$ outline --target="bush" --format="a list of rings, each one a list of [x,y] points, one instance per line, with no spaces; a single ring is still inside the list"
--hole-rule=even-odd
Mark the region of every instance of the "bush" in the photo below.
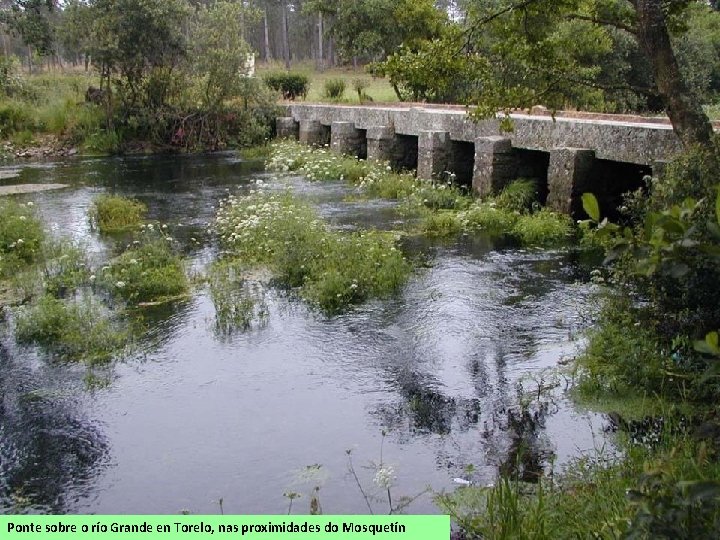
[[[6,101],[0,105],[0,135],[6,137],[13,135],[14,133],[34,129],[34,122],[27,105],[21,102],[13,101]]]
[[[182,260],[172,250],[166,238],[158,238],[153,234],[149,234],[149,239],[137,244],[112,261],[109,266],[104,267],[100,279],[107,289],[113,294],[132,304],[161,302],[174,299],[187,294],[189,287]]]
[[[367,96],[365,92],[369,85],[369,81],[365,79],[358,78],[353,80],[353,89],[358,93],[358,101],[363,102]]]
[[[333,99],[339,99],[343,97],[346,88],[346,84],[344,79],[337,78],[339,79],[330,79],[324,82],[324,94],[326,98]]]
[[[92,208],[90,210],[90,219],[93,226],[97,228],[103,233],[116,233],[136,229],[140,226],[147,211],[147,207],[142,203],[136,200],[114,195],[101,195],[94,200]]]
[[[281,93],[283,99],[295,100],[299,97],[305,98],[307,96],[309,84],[309,79],[305,74],[287,72],[289,73],[271,73],[263,76],[265,83],[274,90]]]
[[[18,310],[16,320],[16,338],[19,343],[39,345],[45,349],[53,356],[59,359],[69,361],[84,361],[92,364],[107,362],[123,348],[128,337],[127,333],[110,319],[108,312],[101,304],[91,298],[65,301],[49,296],[44,296],[32,306]]]

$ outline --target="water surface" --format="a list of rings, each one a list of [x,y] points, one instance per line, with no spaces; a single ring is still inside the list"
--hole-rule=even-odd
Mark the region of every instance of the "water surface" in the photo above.
[[[601,418],[572,408],[560,391],[530,408],[533,422],[518,422],[518,396],[540,385],[565,387],[566,379],[546,372],[574,352],[590,306],[587,270],[574,251],[521,250],[480,237],[441,243],[408,240],[405,249],[423,255],[430,265],[417,271],[397,298],[371,302],[338,317],[326,318],[284,292],[268,289],[269,318],[265,325],[227,338],[214,332],[214,309],[206,290],[199,289],[190,300],[151,315],[154,324],[137,354],[112,367],[109,386],[88,391],[82,366],[49,363],[39,352],[15,346],[8,323],[0,326],[0,511],[120,514],[215,513],[222,497],[226,513],[286,513],[288,492],[301,493],[293,509],[307,513],[310,491],[318,484],[324,513],[367,513],[366,504],[347,466],[350,455],[364,488],[379,498],[373,502],[375,512],[388,512],[383,493],[372,482],[379,460],[395,470],[393,497],[453,489],[459,476],[480,484],[492,482],[499,471],[519,469],[526,476],[600,444]],[[218,254],[208,227],[220,200],[230,193],[241,193],[259,179],[271,189],[292,189],[318,206],[320,212],[338,228],[375,227],[390,229],[401,226],[391,202],[347,200],[352,191],[341,183],[312,184],[297,176],[278,179],[230,153],[210,156],[89,159],[24,166],[18,177],[0,180],[1,184],[46,182],[70,184],[65,190],[18,196],[33,201],[53,233],[82,240],[100,265],[117,247],[90,231],[86,214],[94,196],[107,191],[135,197],[149,205],[150,218],[167,224],[197,271]],[[427,494],[405,509],[412,514],[438,512]],[[520,446],[533,450],[521,458]]]

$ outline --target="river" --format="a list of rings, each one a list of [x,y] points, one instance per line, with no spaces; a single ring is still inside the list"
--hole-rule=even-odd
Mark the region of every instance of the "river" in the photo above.
[[[297,493],[292,512],[307,513],[311,493],[316,486],[324,513],[368,513],[367,504],[349,467],[349,458],[375,512],[388,513],[387,494],[373,482],[379,464],[392,468],[394,502],[427,490],[453,490],[461,477],[481,485],[495,481],[498,471],[519,470],[529,477],[603,444],[602,417],[576,409],[562,393],[571,377],[550,372],[577,351],[593,305],[589,268],[578,251],[519,249],[481,236],[449,242],[405,241],[405,250],[422,253],[426,261],[397,298],[371,302],[329,319],[290,295],[269,287],[266,294],[270,314],[266,323],[229,337],[214,332],[214,308],[206,289],[198,288],[191,299],[147,314],[153,324],[135,353],[107,368],[108,386],[88,389],[83,366],[52,363],[36,350],[16,346],[10,320],[0,325],[0,512],[133,514],[219,513],[221,498],[225,513],[280,514],[288,511],[288,494]],[[82,241],[98,264],[110,255],[114,245],[90,230],[86,214],[94,196],[107,191],[135,197],[149,205],[149,218],[164,223],[179,241],[195,273],[217,257],[217,246],[208,228],[220,200],[230,193],[241,193],[259,179],[271,189],[291,188],[312,202],[336,228],[401,226],[391,202],[348,200],[351,190],[342,183],[311,183],[299,177],[279,177],[263,172],[260,164],[225,155],[80,159],[12,167],[20,173],[0,183],[63,183],[67,189],[16,196],[33,203],[53,233]],[[408,504],[407,513],[437,513],[429,492]],[[550,387],[538,400],[527,396],[539,386]],[[525,418],[518,410],[520,395],[530,405]]]

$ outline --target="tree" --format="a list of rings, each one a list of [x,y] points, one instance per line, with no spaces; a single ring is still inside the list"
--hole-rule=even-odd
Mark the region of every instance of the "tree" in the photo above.
[[[599,27],[616,29],[633,36],[648,62],[656,88],[676,132],[685,146],[696,144],[708,145],[712,136],[712,127],[697,98],[688,88],[672,47],[671,30],[682,33],[684,17],[689,6],[696,3],[692,0],[560,0],[553,2],[538,0],[495,1],[475,5],[475,10],[470,12],[469,38],[476,40],[488,28],[502,29],[512,47],[502,46],[493,52],[502,52],[506,60],[515,61],[522,69],[520,73],[536,75],[526,80],[543,77],[551,84],[534,90],[514,77],[515,87],[502,89],[488,81],[498,91],[495,96],[505,97],[506,105],[514,98],[524,106],[532,104],[527,98],[541,98],[543,90],[550,93],[563,87],[558,77],[569,72],[558,60],[562,58],[562,48],[574,46],[568,41],[554,41],[555,29],[566,21],[583,21]]]
[[[111,77],[116,76],[115,83],[126,106],[131,107],[137,104],[144,90],[148,75],[159,70],[172,71],[186,55],[186,44],[183,30],[186,20],[188,5],[184,0],[94,0],[91,5],[93,22],[91,33],[93,63],[98,66],[109,91]],[[161,88],[158,93],[163,94],[165,90]]]
[[[224,101],[237,95],[242,87],[241,80],[246,74],[245,62],[251,51],[250,46],[242,37],[242,27],[245,23],[258,18],[259,14],[256,10],[247,8],[241,3],[224,0],[220,0],[208,8],[201,8],[198,13],[196,26],[192,36],[193,64],[195,72],[202,80],[204,105],[211,110],[216,110],[221,107]]]

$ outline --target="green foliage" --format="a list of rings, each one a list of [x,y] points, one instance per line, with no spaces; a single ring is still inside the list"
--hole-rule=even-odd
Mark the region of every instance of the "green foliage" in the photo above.
[[[338,79],[330,79],[325,82],[324,87],[325,97],[337,100],[342,98],[345,92],[346,84],[344,79],[336,78]]]
[[[476,231],[483,231],[495,235],[506,234],[513,229],[518,219],[519,215],[515,213],[499,207],[494,201],[486,201],[484,202],[476,202],[465,211],[460,213],[458,216],[464,230],[471,232]]]
[[[537,203],[537,187],[536,182],[530,179],[518,179],[511,182],[505,187],[501,191],[494,199],[495,203],[501,208],[514,212],[522,213],[531,210],[533,203]]]
[[[121,255],[111,261],[109,265],[103,268],[98,279],[111,294],[135,305],[168,301],[186,295],[189,289],[189,285],[182,259],[171,250],[169,238],[155,233],[153,224],[147,224],[144,241],[139,241]]]
[[[48,296],[44,296],[30,306],[21,308],[17,311],[15,335],[18,343],[30,345],[39,345],[55,358],[66,361],[81,361],[91,364],[108,362],[124,348],[128,337],[127,332],[112,320],[107,310],[99,303],[91,298],[63,300]]]
[[[36,217],[31,203],[21,204],[11,200],[0,200],[0,278],[8,276],[25,266],[36,261],[41,251],[45,239],[45,235],[40,222]]]
[[[147,207],[142,203],[136,200],[118,196],[105,194],[98,197],[93,201],[93,205],[90,210],[90,219],[93,226],[103,233],[115,233],[127,231],[139,228],[147,211]]]
[[[280,72],[276,73],[268,73],[262,76],[267,86],[280,93],[284,99],[294,100],[300,97],[305,98],[308,91],[309,79],[305,74],[288,72],[289,73]]]
[[[364,301],[369,298],[387,296],[403,285],[410,272],[410,266],[395,245],[395,239],[392,234],[373,231],[349,234],[329,230],[311,208],[299,202],[288,194],[256,193],[244,198],[231,197],[220,207],[215,226],[221,240],[234,257],[244,262],[264,265],[270,268],[279,282],[290,287],[297,287],[301,296],[327,313],[334,313],[345,309],[348,305]]]
[[[26,105],[21,102],[13,101],[7,101],[0,104],[0,135],[7,137],[14,134],[34,127],[34,123],[29,110]]]
[[[246,61],[248,54],[252,54],[250,47],[243,38],[243,25],[257,14],[242,3],[226,1],[219,1],[208,7],[201,7],[196,16],[196,27],[193,34],[193,62],[196,73],[201,77],[203,89],[202,96],[205,106],[212,110],[219,108],[226,99],[240,95],[242,78],[247,76]]]
[[[400,101],[423,101],[439,103],[456,103],[470,101],[479,89],[478,80],[486,66],[482,58],[471,54],[458,54],[460,36],[424,42],[417,48],[402,47],[382,62],[370,66],[371,72],[378,76],[388,77]]]
[[[67,240],[56,240],[48,243],[43,250],[40,267],[45,292],[53,297],[62,298],[71,297],[81,286],[91,282],[91,274],[85,251],[79,246]]]
[[[357,92],[359,102],[363,103],[362,102],[367,100],[366,90],[369,86],[369,82],[365,79],[359,78],[355,78],[357,79],[353,79],[352,83],[353,89]]]
[[[511,234],[519,239],[523,245],[541,245],[548,246],[566,243],[569,239],[572,233],[572,222],[568,216],[551,211],[546,208],[544,208],[539,211],[534,213],[520,215],[514,225]]]
[[[442,33],[448,15],[440,10],[436,9],[432,0],[368,0],[361,2],[350,0],[338,0],[335,12],[332,33],[340,53],[348,60],[356,56],[368,60],[377,60],[385,58],[402,44],[414,48],[419,42],[437,37]]]

